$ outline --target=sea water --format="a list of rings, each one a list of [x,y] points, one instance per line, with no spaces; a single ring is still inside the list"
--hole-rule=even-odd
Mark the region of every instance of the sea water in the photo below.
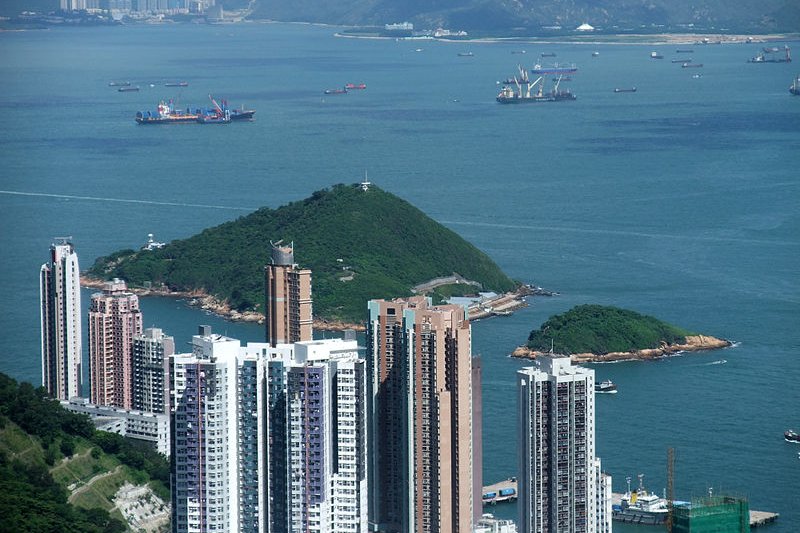
[[[618,493],[625,490],[625,477],[644,473],[646,488],[661,494],[666,484],[667,448],[676,448],[675,495],[679,498],[727,492],[748,497],[753,508],[782,514],[770,531],[795,531],[800,521],[800,447],[783,442],[782,431],[800,427],[800,332],[798,314],[800,99],[787,93],[796,69],[792,64],[747,64],[760,45],[693,45],[696,68],[685,69],[669,61],[683,45],[615,45],[454,43],[334,38],[335,28],[281,24],[237,25],[152,25],[0,33],[0,162],[0,290],[0,371],[38,384],[40,378],[38,272],[53,237],[72,235],[83,268],[110,251],[141,246],[150,232],[162,242],[185,237],[263,206],[278,207],[336,183],[371,182],[404,198],[485,251],[512,277],[562,293],[554,298],[532,298],[529,307],[511,316],[473,323],[473,351],[483,358],[483,477],[486,484],[517,474],[515,372],[526,364],[507,355],[549,316],[583,303],[614,305],[649,314],[691,330],[737,341],[735,348],[653,361],[592,365],[598,380],[613,379],[620,393],[597,396],[597,452]],[[566,85],[579,97],[573,102],[512,106],[497,105],[498,82],[515,73],[519,61],[529,69],[543,51],[557,54],[541,61],[575,64],[579,70]],[[162,327],[183,348],[201,322],[246,342],[263,340],[260,326],[227,322],[172,299],[142,299],[145,325]],[[133,115],[171,98],[178,107],[206,107],[209,95],[257,110],[255,122],[225,125],[136,126]],[[323,90],[364,82],[367,90],[324,96]],[[119,93],[110,81],[130,81],[140,92]],[[515,517],[513,504],[490,509],[500,516]],[[170,81],[188,81],[188,88],[164,87]],[[650,60],[653,49],[666,59]],[[612,92],[635,86],[636,93]]]

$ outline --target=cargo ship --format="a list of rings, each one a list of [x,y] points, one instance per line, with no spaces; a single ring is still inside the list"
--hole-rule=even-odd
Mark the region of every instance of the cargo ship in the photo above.
[[[769,51],[765,51],[760,53],[748,60],[748,63],[789,63],[792,61],[789,46],[785,46],[784,49],[785,53],[784,57],[773,57],[766,55],[777,51],[778,50],[769,49]]]
[[[166,87],[186,87],[188,86],[188,82],[168,82],[163,85]]]
[[[506,82],[500,92],[496,97],[496,101],[503,104],[512,104],[545,102],[566,101],[576,100],[576,96],[569,90],[559,90],[560,78],[555,84],[552,90],[544,90],[544,81],[545,75],[553,73],[550,71],[546,71],[537,65],[533,72],[539,71],[540,76],[535,81],[531,81],[525,68],[519,67],[519,78],[513,77],[513,83]]]
[[[202,113],[197,109],[193,114],[188,107],[185,111],[181,110],[177,110],[172,107],[172,102],[167,102],[161,101],[157,107],[155,114],[149,111],[143,112],[137,112],[135,119],[138,124],[166,124],[189,123],[195,123]]]

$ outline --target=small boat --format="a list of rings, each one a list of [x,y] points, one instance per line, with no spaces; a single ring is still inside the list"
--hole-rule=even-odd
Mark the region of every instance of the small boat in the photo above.
[[[131,85],[131,82],[127,81],[112,81],[107,84],[111,87],[126,87]]]
[[[122,86],[117,89],[118,92],[137,92],[141,89],[137,86]]]
[[[328,89],[324,90],[324,94],[328,95],[341,94],[346,94],[348,91],[344,88],[340,88],[342,89],[336,88],[338,89]]]
[[[163,85],[166,87],[186,87],[188,86],[188,82],[187,82],[181,81],[183,82],[168,82]]]
[[[367,85],[363,83],[355,84],[351,83],[347,83],[344,88],[346,89],[344,90],[362,90],[366,89]]]
[[[682,64],[682,68],[702,68],[704,64],[700,63],[694,63],[686,62]]]
[[[784,432],[784,438],[787,442],[796,443],[800,443],[800,434],[796,433],[794,430],[788,430]]]
[[[605,380],[601,382],[595,382],[595,393],[613,394],[617,394],[617,388],[615,384],[610,380]]]
[[[686,59],[672,59],[671,62],[674,63],[682,63],[680,64],[687,63],[691,63],[692,61],[691,57]]]
[[[794,95],[800,96],[800,75],[798,75],[793,82],[789,89],[789,92]]]
[[[526,50],[514,50],[510,52],[512,53],[510,54],[526,54]]]
[[[702,75],[700,74],[696,74],[692,75],[693,80],[694,79],[698,79],[702,77]]]
[[[655,51],[653,51],[652,53],[651,51],[650,58],[653,59],[663,59],[664,56],[660,54]]]
[[[556,57],[556,54],[551,52],[544,52],[540,54],[540,57]]]
[[[693,53],[693,50],[691,49],[679,49],[675,51],[677,52],[675,53]]]
[[[636,87],[632,87],[630,88],[615,88],[613,92],[617,93],[636,92],[637,91]]]
[[[597,51],[593,51],[595,52],[592,52],[592,57],[597,57],[601,54]]]
[[[473,57],[475,53],[471,52],[461,52],[457,54],[460,57]]]

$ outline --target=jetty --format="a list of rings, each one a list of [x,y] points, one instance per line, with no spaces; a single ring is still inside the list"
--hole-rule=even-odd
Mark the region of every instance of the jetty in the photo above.
[[[749,510],[749,517],[750,527],[753,528],[765,525],[776,521],[779,517],[779,513],[765,512],[766,511]]]
[[[516,501],[518,493],[517,490],[517,480],[515,476],[502,481],[483,487],[482,492],[482,501],[483,505],[494,505],[499,503]]]

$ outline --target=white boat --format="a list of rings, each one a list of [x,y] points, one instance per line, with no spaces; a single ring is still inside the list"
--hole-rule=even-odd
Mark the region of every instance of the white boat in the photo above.
[[[617,394],[617,388],[615,384],[610,380],[605,380],[601,382],[595,382],[595,393],[612,394]]]
[[[621,499],[620,505],[612,505],[612,519],[624,522],[653,525],[664,524],[667,518],[669,509],[667,500],[645,490],[643,483],[643,474],[638,474],[639,486],[636,491],[632,492],[630,487],[631,477],[626,478],[628,489]]]

